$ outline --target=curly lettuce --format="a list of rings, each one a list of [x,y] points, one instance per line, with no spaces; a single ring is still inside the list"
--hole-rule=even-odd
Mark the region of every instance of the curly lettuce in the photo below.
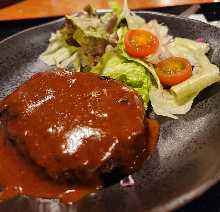
[[[91,67],[96,65],[100,57],[105,53],[105,49],[107,45],[115,46],[117,43],[117,37],[115,36],[115,32],[117,28],[118,18],[115,12],[107,13],[101,16],[98,16],[91,6],[87,6],[83,12],[77,13],[70,16],[65,16],[65,24],[63,28],[55,33],[52,34],[49,41],[49,45],[45,52],[41,53],[40,59],[49,65],[53,65],[61,67],[77,69],[82,68],[83,70],[87,69],[91,69]]]

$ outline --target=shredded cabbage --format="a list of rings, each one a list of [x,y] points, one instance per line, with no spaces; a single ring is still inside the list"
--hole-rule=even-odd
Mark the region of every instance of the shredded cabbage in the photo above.
[[[59,31],[55,32],[57,33],[52,33],[50,38],[49,41],[49,45],[45,52],[44,52],[40,55],[40,59],[49,65],[56,65],[57,67],[68,68],[66,67],[77,69],[79,68],[79,59],[77,53],[78,49],[77,47],[68,45],[65,40],[63,34]]]
[[[151,63],[156,64],[162,60],[167,58],[171,55],[170,54],[168,50],[168,45],[172,42],[173,38],[172,36],[168,34],[168,27],[162,24],[158,23],[158,21],[156,20],[151,20],[142,27],[144,29],[148,31],[149,31],[155,35],[156,35],[159,40],[159,47],[155,53],[147,57],[146,60]]]

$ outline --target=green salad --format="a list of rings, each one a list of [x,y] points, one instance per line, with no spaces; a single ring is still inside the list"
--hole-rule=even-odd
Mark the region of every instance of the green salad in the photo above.
[[[65,23],[64,27],[51,35],[48,48],[40,55],[40,59],[49,65],[69,69],[74,71],[91,72],[119,80],[136,90],[142,97],[146,110],[150,102],[155,113],[159,115],[170,117],[176,119],[178,115],[187,113],[191,108],[194,99],[202,90],[214,83],[220,81],[220,75],[219,68],[210,62],[207,56],[210,48],[208,43],[179,37],[173,37],[168,34],[168,27],[153,20],[147,22],[142,18],[129,10],[126,1],[123,8],[114,1],[108,1],[112,11],[99,16],[92,7],[88,6],[81,12],[65,17]]]

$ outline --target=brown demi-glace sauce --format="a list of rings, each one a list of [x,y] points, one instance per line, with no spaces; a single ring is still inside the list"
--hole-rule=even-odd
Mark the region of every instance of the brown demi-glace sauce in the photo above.
[[[25,195],[34,197],[38,198],[59,199],[64,202],[73,202],[77,201],[86,195],[97,190],[100,186],[100,184],[88,186],[76,186],[70,185],[66,183],[58,183],[52,180],[46,176],[42,173],[42,169],[36,166],[31,162],[18,153],[14,147],[9,143],[5,140],[4,134],[1,129],[0,136],[0,183],[3,189],[0,195],[0,200],[6,200],[10,199],[19,195]]]
[[[64,202],[73,202],[77,201],[89,193],[94,192],[102,187],[100,173],[112,170],[113,166],[122,168],[126,175],[139,169],[143,161],[155,148],[158,138],[159,127],[156,121],[145,120],[143,104],[136,92],[119,82],[112,80],[104,80],[93,74],[58,71],[40,73],[34,76],[0,103],[0,110],[2,114],[0,118],[1,123],[0,138],[0,183],[3,189],[0,196],[1,201],[20,195],[53,199],[59,199]],[[74,183],[70,182],[68,178],[73,178]]]

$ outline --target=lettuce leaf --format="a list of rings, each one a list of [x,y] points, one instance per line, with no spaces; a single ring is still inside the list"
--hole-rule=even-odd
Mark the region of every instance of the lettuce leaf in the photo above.
[[[108,32],[106,31],[106,27],[99,17],[95,16],[82,16],[84,17],[78,16],[74,16],[66,16],[66,19],[73,25],[71,26],[77,30],[81,30],[81,33],[84,37],[89,38],[91,37],[96,38],[104,39],[108,40],[109,36]],[[79,44],[81,44],[81,40],[79,40]],[[75,32],[75,30],[73,33],[73,37]],[[79,37],[78,39],[80,39]]]
[[[146,109],[149,101],[149,89],[151,85],[150,75],[147,73],[143,67],[133,62],[127,62],[129,63],[124,63],[118,64],[112,67],[113,68],[108,68],[104,69],[102,75],[112,77],[110,78],[117,79],[123,82],[127,85],[134,88],[140,95],[142,98],[144,102],[145,107]]]
[[[99,63],[91,69],[91,72],[98,74],[102,74],[104,69],[112,68],[113,67],[119,64],[122,64],[125,60],[118,56],[114,49],[111,49],[107,51],[106,52],[102,57]]]
[[[178,119],[178,117],[173,114],[186,114],[191,108],[193,101],[194,98],[189,99],[186,103],[182,104],[178,102],[175,95],[168,90],[164,89],[159,89],[153,86],[152,86],[150,90],[149,96],[154,112],[158,115],[160,115],[168,117],[175,119]]]
[[[209,49],[209,44],[205,43],[198,42],[184,38],[176,37],[173,42],[171,42],[168,46],[168,50],[171,55],[171,56],[182,57],[188,59],[193,66],[195,66],[199,64],[200,61],[201,63],[200,57],[208,52],[210,48]]]
[[[139,93],[142,98],[144,102],[144,105],[146,109],[149,101],[149,90],[151,86],[151,80],[150,75],[145,69],[143,66],[135,62],[129,61],[117,54],[116,48],[106,52],[103,56],[99,64],[90,71],[104,76],[108,76],[114,79],[115,79],[119,80],[123,82],[127,85],[133,88]]]

